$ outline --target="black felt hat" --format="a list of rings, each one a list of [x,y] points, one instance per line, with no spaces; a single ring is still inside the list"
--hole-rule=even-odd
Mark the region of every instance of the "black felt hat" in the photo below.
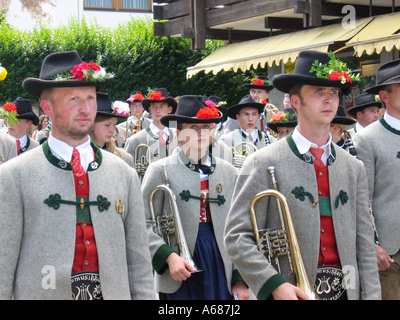
[[[388,85],[400,83],[400,59],[394,60],[381,65],[376,72],[376,85],[365,90],[367,92],[371,94],[378,94],[384,87]]]
[[[329,87],[335,87],[343,89],[356,86],[358,82],[356,81],[342,83],[341,80],[333,80],[326,78],[317,77],[316,71],[310,72],[312,66],[317,59],[320,64],[328,64],[330,60],[329,54],[310,50],[308,51],[301,51],[298,56],[296,63],[295,68],[293,73],[286,73],[277,75],[271,80],[274,87],[283,92],[288,93],[293,86],[299,84]]]
[[[377,106],[378,108],[382,108],[382,103],[379,98],[376,94],[372,94],[365,92],[361,94],[354,98],[354,106],[348,109],[348,111],[347,111],[351,116],[356,117],[356,113],[359,111],[363,110],[365,108],[373,106]]]
[[[252,89],[253,88],[257,89],[261,89],[265,90],[269,92],[270,91],[275,87],[269,82],[267,77],[259,76],[255,77],[257,78],[251,79],[251,83],[244,84],[243,86],[248,89]]]
[[[345,110],[343,106],[339,105],[338,108],[337,112],[334,118],[331,122],[333,124],[338,124],[351,125],[355,123],[357,121],[352,118],[347,116]]]
[[[241,109],[248,107],[256,108],[258,111],[258,113],[262,113],[264,109],[265,105],[262,103],[255,102],[251,97],[250,95],[245,95],[247,96],[243,97],[239,103],[228,108],[227,113],[228,117],[233,118],[231,119],[236,119],[236,114],[238,114],[239,113]]]
[[[77,51],[68,51],[64,52],[52,53],[45,57],[43,61],[40,73],[39,78],[28,78],[24,80],[22,86],[25,91],[39,98],[42,91],[49,88],[60,87],[76,87],[95,86],[98,88],[109,84],[112,80],[112,75],[99,77],[95,80],[94,78],[81,80],[73,79],[71,73],[72,69],[83,62],[79,56]]]
[[[120,114],[117,113],[119,112],[113,109],[113,105],[111,99],[107,93],[96,92],[97,102],[97,114],[95,115],[100,115],[118,118],[127,118],[129,115],[129,107],[128,103],[120,101],[122,102],[120,103],[125,103],[127,106],[127,111],[126,115]]]
[[[31,101],[28,99],[24,99],[20,97],[18,97],[13,103],[17,108],[17,119],[21,119],[32,120],[34,126],[38,125],[39,121],[39,119],[37,115],[33,112],[32,107]]]
[[[166,115],[161,118],[161,123],[165,126],[170,127],[169,123],[172,121],[179,123],[217,123],[221,122],[223,118],[222,114],[223,113],[216,108],[212,108],[207,106],[204,101],[204,97],[200,95],[184,95],[179,97],[175,114],[170,114]],[[209,117],[214,114],[218,116]]]
[[[271,121],[271,119],[267,123],[268,128],[269,128],[277,133],[278,127],[293,127],[297,126],[297,116],[294,110],[292,109],[284,109],[282,112],[289,116],[285,117],[289,120],[285,121]],[[274,116],[270,117],[272,118]]]
[[[171,113],[175,113],[177,107],[177,103],[175,99],[171,96],[166,88],[155,88],[148,98],[144,98],[142,101],[142,105],[144,109],[148,112],[149,112],[149,107],[151,103],[164,102],[165,102],[174,109],[172,111]]]

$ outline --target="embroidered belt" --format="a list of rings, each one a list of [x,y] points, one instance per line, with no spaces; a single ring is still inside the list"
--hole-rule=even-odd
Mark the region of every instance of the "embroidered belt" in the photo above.
[[[338,300],[347,299],[346,291],[344,287],[343,288],[344,275],[341,267],[335,266],[319,266],[317,270],[317,274],[315,286],[315,291],[321,300]]]
[[[100,282],[99,273],[90,271],[88,272],[82,272],[76,273],[71,276],[71,280],[72,300],[103,300],[102,293]]]

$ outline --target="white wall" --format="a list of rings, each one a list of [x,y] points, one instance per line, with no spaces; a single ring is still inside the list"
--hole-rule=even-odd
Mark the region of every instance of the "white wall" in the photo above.
[[[152,13],[125,12],[117,11],[103,11],[83,10],[83,0],[51,0],[55,5],[54,7],[48,4],[43,4],[43,11],[48,15],[44,18],[36,19],[31,16],[30,13],[22,9],[21,4],[19,0],[9,0],[10,5],[7,15],[7,22],[13,26],[21,30],[31,30],[38,21],[49,23],[53,26],[56,27],[67,23],[70,18],[81,19],[84,17],[86,21],[91,22],[95,21],[99,24],[109,27],[115,27],[120,23],[130,19],[132,16],[136,17],[145,16],[152,17]]]

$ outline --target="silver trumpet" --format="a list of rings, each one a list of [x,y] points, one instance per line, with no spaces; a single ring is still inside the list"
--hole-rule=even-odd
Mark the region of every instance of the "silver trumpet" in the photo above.
[[[157,186],[150,195],[150,211],[154,232],[163,238],[166,243],[171,247],[171,235],[175,235],[179,251],[180,256],[186,260],[197,272],[202,272],[197,267],[194,262],[189,249],[183,229],[178,208],[176,201],[176,196],[169,186],[169,182],[167,174],[166,165],[163,165],[165,183]],[[169,203],[171,214],[164,213],[157,217],[154,212],[153,199],[154,195],[159,191],[163,191],[167,195]]]

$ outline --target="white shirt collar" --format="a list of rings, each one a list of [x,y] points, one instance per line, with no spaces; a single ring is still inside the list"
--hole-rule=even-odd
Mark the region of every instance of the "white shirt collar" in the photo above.
[[[20,144],[21,148],[25,147],[27,143],[28,139],[28,137],[29,136],[25,135],[18,139],[16,137],[9,135],[12,137],[16,140],[19,140],[20,142]]]
[[[164,127],[163,129],[158,128],[152,121],[149,126],[150,129],[155,136],[158,136],[158,132],[161,130],[162,130],[164,134],[164,138],[166,139],[169,135],[169,131],[168,127]]]
[[[400,131],[400,119],[398,119],[390,115],[386,112],[384,114],[384,120],[393,128]]]
[[[251,134],[251,138],[253,141],[257,141],[258,139],[258,131],[259,130],[255,129],[250,133],[246,131],[241,128],[242,131],[248,138]]]
[[[305,154],[313,158],[314,160],[314,157],[309,150],[311,149],[309,148],[320,148],[324,150],[324,154],[322,155],[321,159],[324,163],[326,166],[328,158],[331,156],[333,157],[331,146],[332,138],[331,134],[329,132],[329,137],[328,142],[324,145],[320,147],[319,147],[314,143],[310,141],[302,135],[298,129],[297,125],[292,134],[293,141],[294,141],[300,153],[301,154]]]
[[[70,163],[72,158],[72,153],[74,148],[68,144],[54,137],[50,132],[48,140],[48,145],[53,155],[59,159],[63,160]],[[88,135],[88,140],[82,144],[75,147],[80,152],[80,161],[82,166],[86,172],[90,163],[94,161],[94,152],[92,147],[90,143],[91,141]]]
[[[358,122],[356,122],[355,127],[355,132],[358,133],[362,131],[363,128],[364,130],[364,126],[363,126]]]

